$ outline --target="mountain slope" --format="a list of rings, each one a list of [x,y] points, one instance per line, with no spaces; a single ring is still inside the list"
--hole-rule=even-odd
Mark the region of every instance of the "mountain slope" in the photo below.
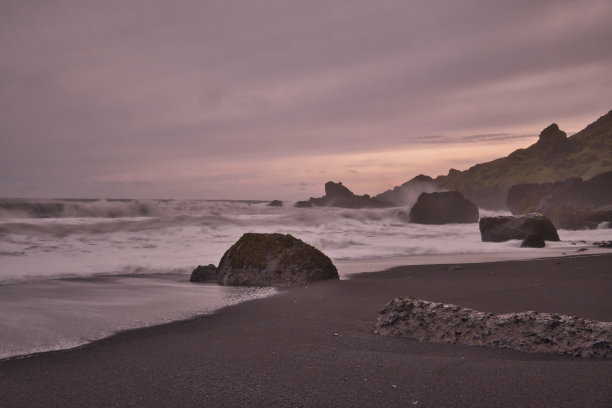
[[[539,183],[561,181],[571,177],[578,177],[586,180],[604,172],[612,170],[612,110],[570,138],[554,123],[542,131],[537,142],[525,149],[518,149],[508,156],[474,166],[463,172],[451,168],[448,175],[435,178],[433,182],[443,189],[459,191],[483,208],[498,209],[506,208],[506,198],[508,190],[512,185],[531,183]]]
[[[388,190],[375,196],[375,198],[389,202],[396,206],[405,206],[412,207],[416,202],[420,194],[424,192],[430,193],[439,191],[440,189],[431,177],[421,174],[397,187],[392,190]]]

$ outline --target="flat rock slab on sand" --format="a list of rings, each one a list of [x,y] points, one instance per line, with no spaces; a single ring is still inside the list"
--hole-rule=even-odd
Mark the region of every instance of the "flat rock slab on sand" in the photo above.
[[[612,354],[612,322],[601,322],[563,315],[531,311],[496,315],[491,313],[486,313],[455,305],[437,303],[410,298],[395,298],[381,310],[376,324],[375,333],[390,336],[405,337],[421,341],[507,348],[529,352],[543,352],[584,357],[606,357]]]

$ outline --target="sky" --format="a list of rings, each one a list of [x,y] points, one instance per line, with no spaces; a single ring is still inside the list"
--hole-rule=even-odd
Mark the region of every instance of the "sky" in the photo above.
[[[570,136],[612,109],[612,3],[608,0],[553,1],[309,0],[99,0],[1,0],[0,5],[0,197],[271,199],[297,200],[323,195],[325,181],[341,181],[357,194],[377,194],[422,173],[435,176],[497,158],[536,142],[539,132],[554,121]]]

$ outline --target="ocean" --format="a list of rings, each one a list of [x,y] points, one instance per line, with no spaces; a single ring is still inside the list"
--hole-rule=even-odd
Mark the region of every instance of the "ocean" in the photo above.
[[[138,200],[48,200],[0,199],[0,359],[80,346],[124,330],[160,324],[214,312],[222,307],[275,294],[274,288],[241,288],[189,282],[189,274],[198,265],[217,264],[225,251],[245,232],[274,232],[290,234],[318,248],[331,258],[338,268],[342,280],[354,273],[380,270],[400,264],[477,262],[579,254],[584,250],[596,252],[591,246],[594,241],[610,240],[611,229],[559,231],[562,241],[540,249],[520,249],[520,242],[486,243],[481,241],[477,224],[421,225],[408,223],[409,208],[365,209],[347,209],[324,207],[295,209],[289,201],[282,207],[271,207],[260,201]],[[481,210],[481,216],[503,214]]]

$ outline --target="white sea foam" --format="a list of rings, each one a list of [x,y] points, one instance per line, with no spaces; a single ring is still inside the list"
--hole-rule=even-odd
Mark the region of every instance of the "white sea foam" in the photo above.
[[[298,209],[287,203],[282,207],[270,207],[261,202],[173,200],[126,200],[116,201],[94,200],[2,200],[0,204],[0,345],[0,357],[78,345],[123,329],[161,323],[215,310],[236,298],[243,300],[271,292],[249,293],[239,289],[190,284],[186,281],[191,270],[199,264],[217,264],[223,254],[244,232],[268,232],[289,233],[322,250],[338,265],[342,277],[354,272],[378,270],[400,264],[419,263],[443,263],[526,258],[573,253],[595,241],[610,240],[612,230],[560,231],[562,242],[549,244],[543,249],[520,249],[520,242],[482,243],[477,224],[421,225],[408,223],[408,208],[368,209],[312,208]],[[48,281],[59,278],[79,278],[75,280]],[[82,297],[83,292],[91,294],[92,298]],[[171,281],[165,277],[173,273]],[[90,279],[102,276],[106,279]]]
[[[120,331],[160,324],[192,317],[197,315],[211,313],[225,306],[274,294],[276,290],[269,288],[222,287],[215,285],[193,284],[175,274],[155,277],[111,277],[98,279],[72,280],[48,280],[0,286],[0,359],[14,356],[76,347],[111,335]]]
[[[518,240],[501,243],[485,243],[481,241],[477,224],[427,225],[411,224],[407,222],[407,209],[401,208],[359,210],[332,208],[293,208],[290,204],[283,208],[270,207],[263,203],[178,200],[151,201],[89,202],[61,201],[55,200],[52,204],[67,203],[82,214],[94,208],[148,208],[148,212],[162,214],[157,216],[91,217],[14,218],[0,218],[0,283],[36,280],[41,278],[82,277],[102,275],[166,273],[170,271],[187,273],[199,264],[217,264],[225,250],[245,232],[270,232],[289,233],[320,249],[334,260],[354,260],[419,255],[475,254],[498,253],[528,253],[530,250],[520,249]],[[589,231],[560,231],[563,242],[549,244],[549,248],[560,248],[573,243],[579,246],[610,238],[609,228]],[[44,207],[51,204],[38,200],[36,204]],[[546,249],[539,252],[545,255]]]

